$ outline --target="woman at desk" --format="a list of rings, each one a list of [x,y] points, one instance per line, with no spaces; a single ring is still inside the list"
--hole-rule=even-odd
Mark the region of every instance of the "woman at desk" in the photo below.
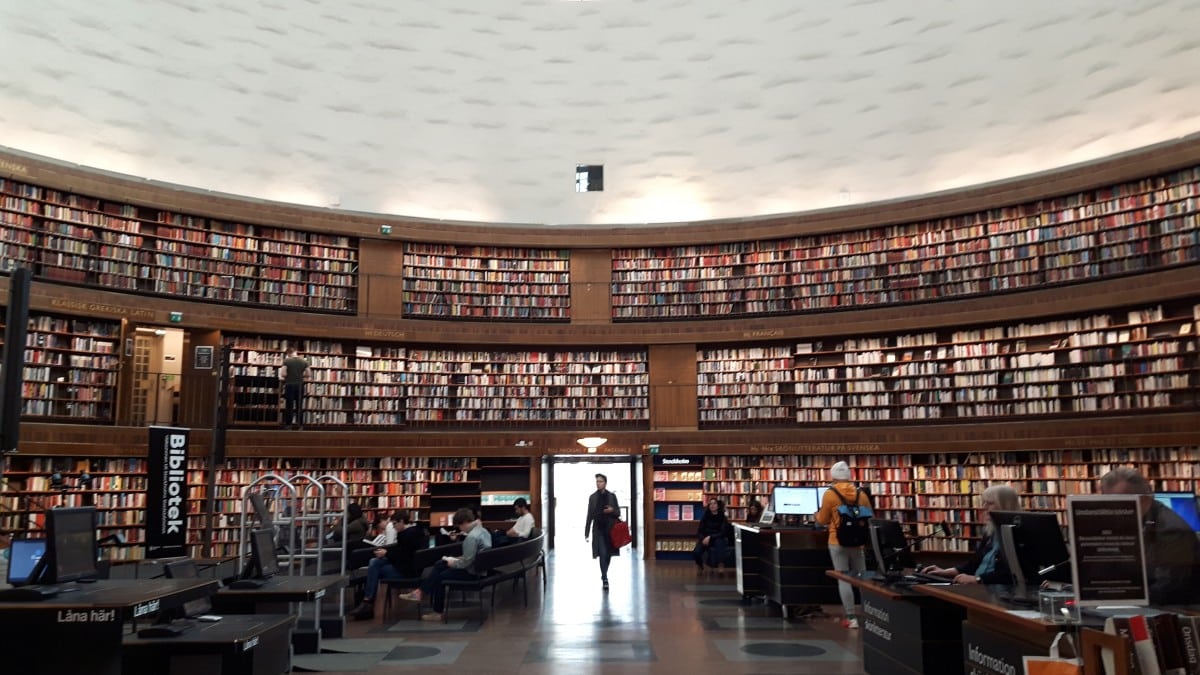
[[[981,516],[985,523],[985,536],[969,561],[959,566],[944,568],[932,565],[920,570],[924,573],[951,578],[955,584],[1012,584],[1012,576],[1005,563],[1000,551],[1000,543],[990,516],[992,511],[1020,511],[1019,499],[1015,490],[1007,484],[989,486],[981,495]]]
[[[747,506],[745,521],[749,523],[758,523],[762,517],[763,509],[762,503],[755,497],[751,497]]]

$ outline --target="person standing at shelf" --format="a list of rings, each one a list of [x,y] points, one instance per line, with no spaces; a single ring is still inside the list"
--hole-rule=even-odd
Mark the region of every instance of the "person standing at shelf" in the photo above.
[[[598,558],[603,590],[609,590],[608,571],[612,556],[619,556],[619,550],[612,545],[610,537],[611,530],[618,518],[619,510],[618,500],[615,494],[607,490],[607,476],[598,472],[595,476],[596,491],[590,495],[585,526],[585,540],[590,538],[593,558]]]
[[[1149,483],[1138,471],[1130,467],[1118,467],[1105,474],[1100,480],[1100,493],[1112,495],[1138,495],[1141,504],[1143,521],[1142,527],[1149,598],[1152,605],[1176,605],[1200,602],[1200,539],[1185,520],[1168,507],[1156,501]]]
[[[1000,541],[990,516],[992,511],[1021,511],[1018,493],[1008,484],[998,484],[987,487],[981,495],[980,519],[984,522],[984,536],[971,559],[965,563],[957,566],[945,568],[931,565],[921,569],[923,573],[951,578],[955,584],[1012,584],[1012,577],[1000,549]]]
[[[308,372],[310,365],[308,361],[301,357],[298,349],[292,349],[288,357],[284,361],[280,370],[285,404],[283,427],[302,430],[304,423],[303,404],[305,384],[309,376]]]
[[[817,523],[828,527],[828,545],[834,570],[845,572],[861,572],[865,570],[865,554],[863,545],[845,546],[838,541],[837,531],[840,520],[838,509],[844,503],[870,506],[870,497],[851,481],[851,470],[846,462],[840,460],[831,467],[832,484],[823,496],[821,506],[816,516]],[[856,616],[853,590],[849,583],[838,580],[840,598],[845,612],[845,617],[842,623],[844,628],[858,629],[858,622]]]
[[[715,498],[709,498],[705,512],[699,522],[697,534],[697,543],[692,554],[699,573],[704,571],[706,557],[709,568],[717,569],[723,566],[725,561],[725,555],[728,544],[726,531],[729,527],[729,523],[725,513],[725,506],[723,501]]]

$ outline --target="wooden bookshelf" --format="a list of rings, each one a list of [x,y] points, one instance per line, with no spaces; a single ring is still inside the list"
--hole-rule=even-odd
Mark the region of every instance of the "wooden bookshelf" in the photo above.
[[[484,426],[531,425],[585,428],[621,426],[642,427],[649,420],[649,387],[647,359],[645,351],[582,350],[572,351],[496,351],[410,348],[409,353],[409,420],[411,426]]]
[[[661,463],[676,456],[656,457],[654,479],[655,551],[670,559],[694,547],[694,522],[682,528],[667,515],[671,505],[690,506],[698,515],[709,497],[725,500],[730,520],[745,520],[745,507],[753,497],[767,503],[775,485],[828,486],[830,465],[845,460],[851,465],[854,481],[871,491],[878,516],[901,522],[912,536],[936,533],[943,522],[950,524],[955,537],[931,537],[920,544],[923,551],[971,551],[983,534],[984,523],[979,517],[980,495],[990,484],[1009,483],[1019,493],[1022,509],[1055,512],[1063,522],[1067,495],[1092,493],[1101,475],[1118,466],[1133,466],[1149,478],[1157,491],[1195,492],[1200,484],[1200,447],[1047,450],[1012,452],[926,453],[859,455],[717,455],[682,457],[692,463],[681,469]],[[692,480],[702,474],[703,482]]]
[[[232,222],[96,198],[0,178],[0,250],[4,252],[1,272],[22,264],[32,265],[36,278],[136,293],[174,296],[197,300],[333,313],[353,313],[357,300],[357,239],[346,236]]]
[[[412,318],[460,320],[570,322],[570,253],[566,250],[407,243],[404,252],[403,315]]]
[[[656,559],[675,560],[689,559],[696,544],[699,521],[706,507],[706,498],[703,487],[705,458],[700,456],[666,456],[656,455],[654,459],[653,482],[654,552]]]
[[[0,529],[20,533],[41,533],[45,526],[45,508],[95,506],[97,510],[100,536],[119,534],[129,543],[136,544],[145,541],[145,520],[146,460],[135,458],[81,458],[65,456],[39,457],[16,455],[9,460],[10,465],[5,474],[6,486],[0,493]],[[106,548],[105,554],[108,559],[137,559],[144,556],[142,546]],[[62,487],[54,487],[51,477],[56,473],[63,475]],[[79,478],[84,472],[91,475],[91,484],[82,485]]]
[[[697,351],[697,396],[699,411],[700,428],[736,425],[767,425],[790,424],[795,415],[792,348],[788,345],[767,345],[769,346],[702,348]]]
[[[51,421],[57,420],[84,423],[112,423],[115,415],[120,358],[119,351],[122,329],[121,322],[70,318],[58,315],[32,314],[29,319],[22,391],[22,417],[32,420]],[[3,308],[0,306],[0,345],[3,332]]]
[[[1044,322],[969,328],[955,331],[842,338],[801,342],[795,345],[795,418],[797,423],[904,423],[929,420],[978,422],[981,418],[1020,418],[1196,408],[1200,403],[1196,387],[1200,382],[1196,331],[1200,305],[1183,302],[1166,308],[1162,305],[1063,318]]]
[[[803,313],[924,302],[1024,290],[1049,285],[1077,283],[1200,262],[1200,167],[1192,167],[1098,189],[927,221],[781,239],[613,250],[612,315],[614,322],[711,319]]]

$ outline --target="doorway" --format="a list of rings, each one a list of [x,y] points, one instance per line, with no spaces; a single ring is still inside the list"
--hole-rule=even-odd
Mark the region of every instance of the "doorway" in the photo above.
[[[184,330],[176,328],[138,327],[134,332],[133,357],[133,388],[130,407],[131,423],[136,426],[155,425],[178,425],[184,341]]]
[[[641,516],[643,505],[640,488],[642,465],[640,457],[620,456],[602,458],[574,456],[552,456],[545,459],[543,467],[544,507],[542,522],[547,524],[550,548],[557,550],[557,555],[591,557],[591,547],[584,542],[588,498],[595,490],[595,473],[607,475],[607,489],[616,495],[620,509],[620,518],[628,523],[633,537],[632,547],[637,558],[642,556],[640,543],[643,539]]]

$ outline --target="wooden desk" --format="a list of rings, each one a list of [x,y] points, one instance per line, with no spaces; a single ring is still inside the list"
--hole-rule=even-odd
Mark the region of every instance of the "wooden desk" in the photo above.
[[[143,675],[149,673],[172,675],[203,673],[207,675],[278,675],[291,671],[290,633],[296,617],[289,615],[242,615],[225,617],[219,622],[199,623],[181,635],[167,638],[142,638],[128,634],[123,641],[123,672],[127,675]]]
[[[789,606],[824,604],[836,604],[840,602],[835,582],[824,574],[833,567],[828,548],[828,531],[805,529],[770,529],[744,523],[734,523],[737,590],[745,597],[762,595],[780,605],[787,616]]]
[[[849,583],[860,592],[863,611],[858,615],[862,634],[864,671],[870,674],[922,675],[928,673],[963,674],[961,626],[967,611],[960,606],[919,593],[910,587],[890,586],[875,579],[873,573],[858,574],[830,571],[826,573],[831,578]]]
[[[319,653],[322,634],[321,622],[322,618],[321,602],[330,589],[346,587],[348,579],[345,575],[322,575],[318,576],[278,576],[270,578],[261,588],[245,589],[222,588],[213,599],[214,612],[218,614],[290,614],[300,617],[293,632],[293,642],[297,653]],[[293,603],[312,603],[311,608],[292,608]]]
[[[86,584],[61,584],[64,588],[79,589],[40,601],[0,603],[0,631],[10,648],[5,655],[5,672],[28,674],[52,674],[71,673],[116,675],[121,672],[121,654],[122,634],[127,621],[143,622],[162,611],[180,606],[185,602],[210,595],[217,586],[214,580],[190,579],[158,580],[104,580]]]

